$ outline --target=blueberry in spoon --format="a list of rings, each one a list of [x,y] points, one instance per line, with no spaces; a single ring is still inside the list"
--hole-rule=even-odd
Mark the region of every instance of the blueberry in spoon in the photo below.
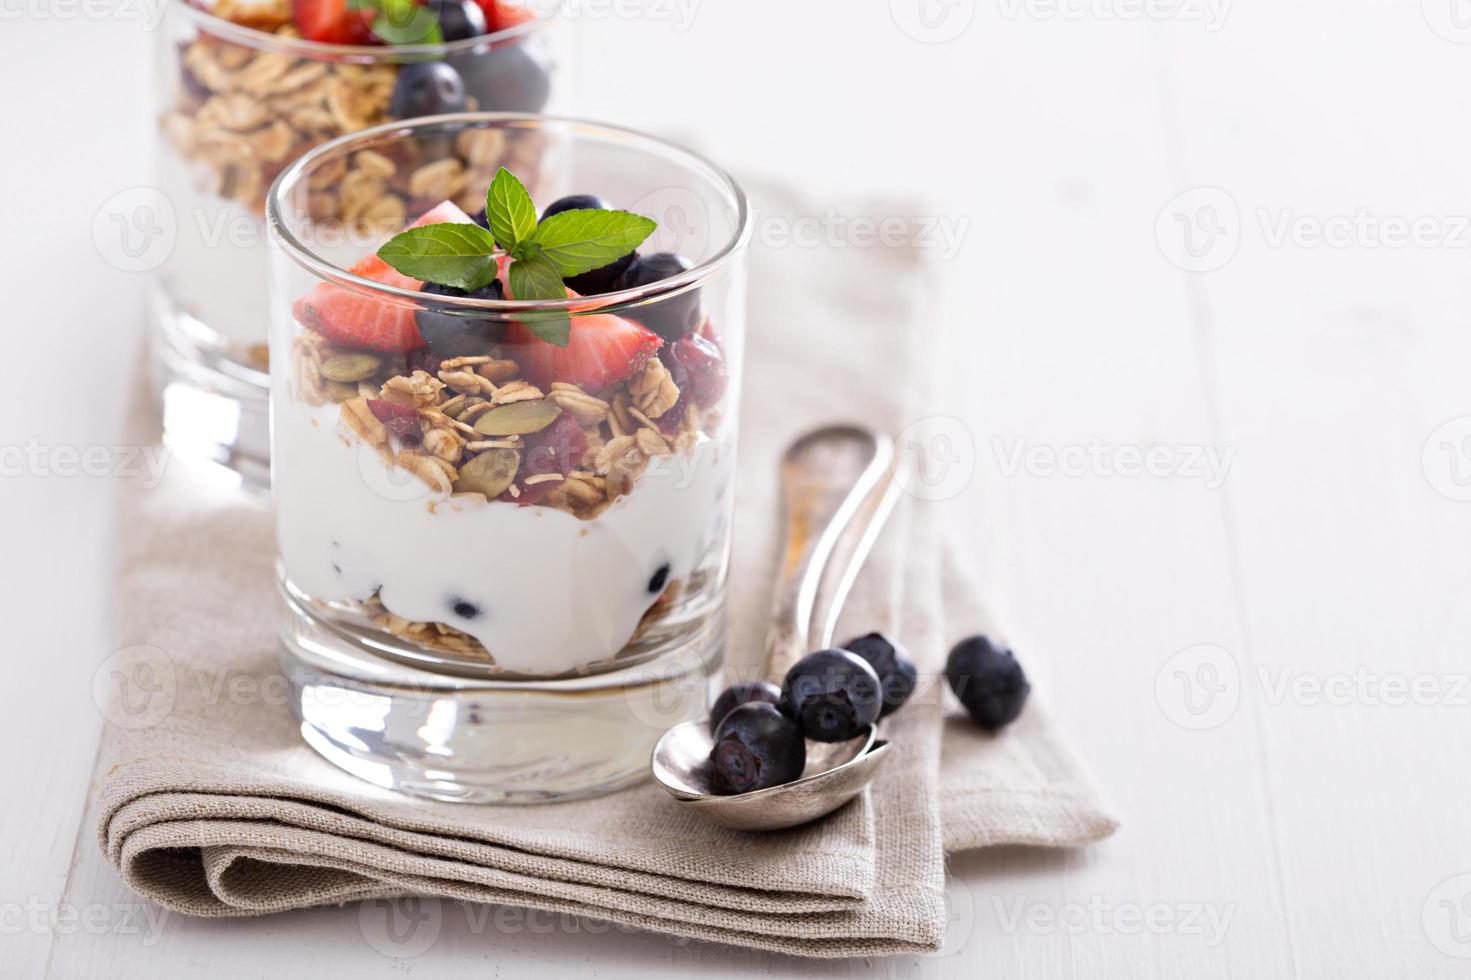
[[[842,649],[830,649],[809,654],[794,665],[786,675],[783,686],[783,711],[800,724],[806,737],[817,741],[836,742],[855,738],[878,719],[882,705],[880,680],[873,668],[857,655]]]
[[[806,747],[801,729],[773,705],[763,702],[748,702],[733,709],[718,725],[710,760],[724,787],[735,793],[743,793],[791,782],[801,775],[805,762]]]

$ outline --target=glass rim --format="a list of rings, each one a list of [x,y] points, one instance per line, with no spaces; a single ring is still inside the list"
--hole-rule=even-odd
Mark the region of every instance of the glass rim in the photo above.
[[[439,44],[391,45],[349,45],[314,41],[298,37],[289,37],[233,22],[184,0],[166,0],[170,5],[209,33],[253,48],[276,51],[319,60],[349,60],[357,62],[378,62],[440,57],[474,51],[488,43],[494,44],[528,35],[552,19],[552,15],[527,7],[535,14],[533,19],[496,32]]]
[[[270,236],[298,264],[319,279],[356,292],[392,299],[413,306],[507,314],[530,311],[560,311],[584,315],[640,305],[653,298],[667,298],[687,292],[717,275],[742,252],[752,235],[753,221],[749,197],[729,173],[700,154],[672,142],[624,127],[581,118],[505,112],[450,113],[391,122],[341,136],[319,145],[295,161],[275,179],[266,197],[265,217]],[[568,125],[575,133],[612,135],[625,144],[632,142],[672,153],[684,163],[707,172],[732,196],[736,209],[736,228],[727,241],[709,258],[676,275],[642,286],[560,300],[523,301],[511,299],[493,300],[430,294],[378,282],[355,274],[318,255],[283,224],[281,202],[288,186],[295,186],[315,162],[334,153],[350,154],[354,144],[375,142],[379,136],[452,123],[481,123],[520,123],[517,128],[542,129],[547,124]]]

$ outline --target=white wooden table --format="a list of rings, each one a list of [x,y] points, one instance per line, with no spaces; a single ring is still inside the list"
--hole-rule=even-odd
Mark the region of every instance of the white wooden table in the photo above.
[[[1471,970],[1471,799],[1467,786],[1471,542],[1471,191],[1466,180],[1471,24],[1449,0],[1186,2],[1000,0],[700,3],[680,32],[672,0],[633,0],[628,7],[582,4],[581,114],[694,137],[736,171],[784,178],[836,199],[884,189],[924,194],[939,226],[961,232],[957,249],[936,246],[946,281],[935,322],[893,326],[930,331],[948,366],[934,393],[974,473],[943,506],[976,513],[975,554],[1032,670],[1126,822],[1117,838],[1080,854],[997,850],[953,862],[953,942],[941,958],[873,962],[872,973],[939,976],[1451,977]],[[380,976],[853,974],[854,964],[817,964],[443,904],[429,949],[396,959],[372,941],[382,922],[352,907],[242,922],[194,922],[133,903],[100,856],[83,803],[100,724],[89,693],[93,667],[108,651],[112,487],[105,477],[60,474],[69,448],[114,447],[141,333],[142,278],[111,269],[92,246],[92,219],[109,195],[147,181],[149,37],[121,6],[92,19],[58,1],[1,0],[0,77],[5,93],[0,252],[9,360],[0,430],[9,680],[0,730],[8,749],[0,834],[0,961],[12,977]]]

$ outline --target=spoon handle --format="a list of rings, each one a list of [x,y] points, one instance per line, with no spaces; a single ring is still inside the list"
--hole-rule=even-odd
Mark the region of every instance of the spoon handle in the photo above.
[[[834,550],[849,524],[863,512],[864,505],[891,467],[894,455],[892,439],[859,426],[839,425],[815,430],[798,439],[785,453],[781,467],[783,545],[774,594],[772,624],[767,644],[766,675],[778,684],[792,665],[809,651],[809,632],[821,579]]]
[[[895,457],[892,465],[880,476],[878,483],[861,503],[857,513],[846,530],[839,538],[820,579],[810,626],[809,643],[815,650],[833,647],[838,623],[849,594],[903,491],[904,482],[900,479],[904,461],[901,457]]]

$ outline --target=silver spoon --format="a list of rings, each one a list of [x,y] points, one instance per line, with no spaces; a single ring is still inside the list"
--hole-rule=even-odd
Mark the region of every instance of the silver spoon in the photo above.
[[[774,615],[767,645],[766,676],[778,684],[791,666],[810,650],[808,639],[819,589],[835,550],[847,564],[839,581],[837,598],[839,605],[891,508],[895,491],[893,440],[856,426],[830,426],[798,438],[782,458],[781,475],[785,537],[774,600]],[[874,778],[887,755],[888,743],[878,740],[874,725],[856,739],[836,744],[808,740],[804,775],[791,783],[737,795],[716,792],[709,757],[713,743],[707,720],[699,719],[671,728],[656,744],[650,764],[656,781],[681,804],[724,826],[745,830],[773,830],[796,826],[823,817],[855,797]],[[824,634],[831,631],[832,611],[824,624]]]

